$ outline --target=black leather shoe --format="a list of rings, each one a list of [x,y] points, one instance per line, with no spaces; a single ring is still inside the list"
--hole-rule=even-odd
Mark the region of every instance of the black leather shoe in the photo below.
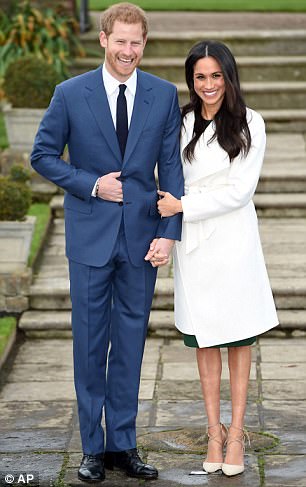
[[[137,448],[119,452],[105,452],[104,460],[105,468],[112,470],[115,468],[122,470],[130,477],[145,479],[157,479],[158,473],[157,469],[150,465],[144,463],[139,456]]]
[[[101,482],[105,479],[104,460],[104,454],[94,455],[90,455],[84,454],[78,472],[78,478],[83,481],[91,483]]]

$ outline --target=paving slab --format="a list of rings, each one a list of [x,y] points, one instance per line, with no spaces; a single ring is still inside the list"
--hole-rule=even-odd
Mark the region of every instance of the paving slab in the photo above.
[[[293,401],[306,399],[306,380],[301,380],[297,378],[296,380],[262,380],[262,388],[263,398],[267,400],[273,400],[276,398],[284,399]],[[294,409],[294,401],[292,406]]]
[[[265,461],[265,487],[298,487],[296,486],[305,487],[306,483],[305,481],[306,477],[306,455],[288,455],[278,456],[265,455],[264,459]]]
[[[142,369],[142,378],[146,380],[155,380],[157,374],[158,364],[158,350],[157,352],[152,354],[150,361],[146,358],[148,357],[148,359],[150,355],[149,351],[147,354],[145,358],[144,359]]]
[[[304,347],[297,347],[288,345],[279,345],[276,347],[272,345],[270,347],[269,345],[261,346],[260,351],[261,357],[261,361],[264,363],[271,362],[278,363],[276,362],[287,363],[294,363],[301,362],[306,363],[306,351]]]
[[[49,364],[43,363],[45,364],[40,364],[39,368],[37,368],[37,364],[16,364],[11,371],[7,379],[7,382],[45,382],[47,377],[49,381],[73,381],[73,370],[70,364],[53,364],[51,368]]]
[[[291,431],[297,431],[306,430],[305,401],[300,401],[272,400],[264,400],[262,404],[265,428],[269,430],[276,430],[281,423],[282,427],[282,430]]]
[[[17,430],[26,429],[57,428],[69,429],[72,417],[74,403],[70,402],[58,401],[43,402],[39,401],[25,401],[19,402],[12,401],[8,402],[0,402],[1,430]]]
[[[191,381],[181,380],[161,380],[157,382],[156,396],[160,400],[173,400],[178,399],[183,400],[187,399],[199,400],[203,398],[200,382],[199,380]],[[248,401],[255,401],[258,396],[258,386],[256,381],[252,380],[249,382],[248,397]],[[221,399],[226,400],[230,400],[230,385],[229,380],[222,380],[221,385]]]
[[[181,427],[199,425],[204,431],[206,427],[207,421],[204,409],[204,404],[202,400],[178,400],[174,401],[169,401],[161,400],[157,402],[156,426],[176,427],[179,424]],[[258,418],[258,411],[255,402],[248,405],[246,416],[246,427],[259,427]],[[221,415],[222,421],[226,424],[230,424],[231,418],[231,406],[230,401],[221,400]]]
[[[154,380],[142,380],[141,378],[139,393],[139,398],[142,399],[153,399],[154,394],[155,382]]]
[[[177,380],[182,379],[187,381],[190,380],[195,381],[193,380],[199,379],[199,374],[196,362],[192,363],[184,363],[183,365],[179,362],[172,362],[163,364],[163,369],[162,378],[168,380],[166,379]],[[229,370],[226,364],[222,367],[222,379],[229,380]],[[250,379],[255,381],[256,377],[256,367],[253,362],[251,365]]]
[[[45,451],[50,452],[66,451],[70,438],[70,432],[62,429],[44,428],[38,432],[36,429],[24,430],[14,430],[8,431],[4,430],[0,432],[0,453],[31,452]]]
[[[295,430],[289,429],[284,429],[280,426],[274,429],[269,429],[268,432],[275,436],[279,439],[279,443],[275,450],[275,454],[302,455],[306,455],[306,441],[305,428],[300,430],[297,424]]]
[[[72,342],[70,339],[66,340],[43,340],[36,339],[32,340],[27,340],[20,348],[16,359],[16,363],[25,364],[45,364],[54,365],[61,364],[72,365],[73,358],[72,357]]]
[[[74,401],[76,397],[73,383],[68,381],[58,381],[54,382],[50,381],[51,382],[35,382],[9,383],[5,384],[0,393],[0,401],[18,401],[22,402],[35,401]]]
[[[263,362],[261,365],[261,374],[263,380],[268,379],[278,380],[301,379],[306,379],[306,362],[298,363],[292,363],[276,362],[278,363]]]
[[[80,459],[81,459],[82,453],[82,448],[80,434],[78,424],[74,425],[68,448],[69,454],[74,453],[78,453]]]
[[[103,483],[97,485],[103,485],[103,487],[144,487],[144,481],[139,480],[127,477],[124,473],[117,471],[114,472],[108,471],[106,473],[106,479]],[[77,479],[77,467],[67,468],[64,479],[65,485],[68,485],[72,487],[86,486],[88,487],[88,483],[82,482]],[[154,482],[154,487],[157,485],[155,480]]]
[[[246,485],[259,486],[259,476],[256,456],[250,455],[246,455],[246,462],[247,468],[243,476],[239,476],[234,478],[227,478],[219,472],[215,474],[198,476],[193,476],[189,475],[190,471],[195,470],[202,470],[203,457],[200,455],[196,455],[160,453],[149,453],[147,461],[152,464],[156,465],[160,472],[159,479],[154,485],[158,486],[172,487],[200,485],[235,487],[245,487]]]
[[[10,453],[0,454],[1,472],[9,474],[15,472],[19,473],[21,472],[26,473],[39,472],[39,485],[42,487],[50,487],[56,481],[61,469],[64,458],[64,455],[60,453],[47,453],[41,454],[24,452],[21,454]]]
[[[155,406],[152,400],[144,400],[140,399],[139,402],[137,418],[136,425],[137,423],[137,428],[149,427],[151,422],[151,417],[152,417]]]

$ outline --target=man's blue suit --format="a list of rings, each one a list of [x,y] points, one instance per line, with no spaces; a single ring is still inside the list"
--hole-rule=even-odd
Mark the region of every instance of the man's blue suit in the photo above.
[[[101,414],[104,406],[106,426],[106,451],[121,451],[136,447],[135,425],[137,412],[140,371],[148,320],[156,279],[156,269],[143,260],[151,242],[156,236],[179,240],[181,233],[181,216],[161,219],[157,210],[157,190],[154,171],[157,162],[160,189],[179,197],[183,194],[183,180],[179,149],[180,112],[175,88],[172,84],[137,69],[137,86],[127,143],[123,162],[99,67],[95,70],[68,80],[58,86],[38,130],[31,158],[35,170],[65,190],[65,212],[66,253],[69,260],[73,334],[75,383],[78,401],[81,435],[84,454],[95,454],[105,451],[104,431],[101,426]],[[116,203],[93,197],[91,193],[98,177],[122,170],[123,203]],[[69,151],[70,165],[60,158],[67,143]],[[109,343],[111,344],[106,368]]]

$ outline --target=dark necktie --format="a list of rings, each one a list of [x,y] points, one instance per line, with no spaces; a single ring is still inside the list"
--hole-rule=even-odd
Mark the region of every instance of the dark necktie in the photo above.
[[[127,108],[127,104],[125,94],[126,84],[119,84],[119,94],[117,98],[116,124],[116,130],[119,144],[122,156],[123,160],[128,134],[128,125]]]

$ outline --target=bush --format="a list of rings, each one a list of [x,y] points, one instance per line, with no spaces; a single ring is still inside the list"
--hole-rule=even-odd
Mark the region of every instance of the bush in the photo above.
[[[80,43],[77,36],[79,29],[78,23],[75,18],[65,14],[62,9],[58,10],[48,9],[41,11],[32,6],[28,0],[23,1],[18,1],[14,2],[13,12],[6,13],[0,7],[0,78],[3,78],[7,68],[12,62],[27,55],[32,54],[41,59],[45,59],[48,63],[53,65],[62,79],[69,77],[68,66],[73,55],[84,56],[85,52]]]
[[[9,177],[0,176],[0,221],[11,221],[24,219],[31,205],[31,189],[28,184],[29,174],[30,173],[21,166],[16,165],[12,167]]]
[[[11,63],[6,72],[3,85],[6,99],[16,108],[46,108],[49,103],[56,85],[60,80],[59,76],[54,67],[44,60],[35,58],[34,56],[28,56]]]

